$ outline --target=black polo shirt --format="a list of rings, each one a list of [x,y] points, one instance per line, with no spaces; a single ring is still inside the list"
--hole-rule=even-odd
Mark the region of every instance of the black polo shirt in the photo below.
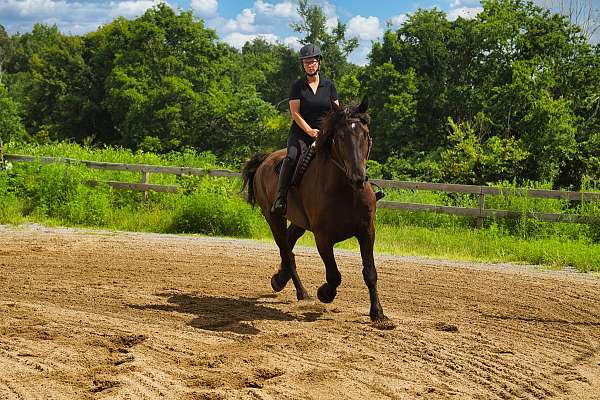
[[[292,85],[289,98],[291,100],[300,99],[300,114],[305,121],[314,129],[320,129],[320,120],[327,112],[331,110],[331,102],[338,100],[338,94],[332,81],[320,76],[319,84],[316,93],[313,94],[312,90],[309,85],[306,77],[299,79]],[[293,125],[297,125],[294,120]]]

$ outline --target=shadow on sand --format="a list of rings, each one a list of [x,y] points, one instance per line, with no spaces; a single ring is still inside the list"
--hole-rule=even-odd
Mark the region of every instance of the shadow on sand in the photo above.
[[[163,293],[158,295],[167,298],[167,304],[129,305],[130,307],[141,310],[155,310],[191,314],[197,317],[190,322],[192,327],[219,332],[231,332],[239,334],[256,334],[261,332],[250,322],[260,320],[291,321],[293,320],[312,321],[319,317],[313,313],[307,313],[311,315],[298,316],[269,307],[260,303],[261,298],[231,298],[184,294]]]

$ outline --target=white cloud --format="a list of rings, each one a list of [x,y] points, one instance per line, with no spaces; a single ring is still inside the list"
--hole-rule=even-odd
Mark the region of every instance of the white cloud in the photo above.
[[[128,17],[135,17],[141,15],[148,9],[159,3],[159,2],[151,0],[139,0],[141,1],[129,0],[131,1],[114,2],[114,1],[110,3],[110,11],[109,15],[114,18],[121,16]]]
[[[311,2],[314,5],[318,5],[322,8],[323,12],[326,17],[331,17],[336,15],[336,6],[332,4],[327,0],[315,0]]]
[[[97,29],[100,25],[111,22],[115,18],[121,16],[128,18],[136,17],[142,14],[149,8],[161,2],[154,0],[101,1],[97,2],[54,0],[0,0],[0,20],[10,33],[30,31],[34,23],[56,24],[62,32],[73,34],[82,34]]]
[[[459,8],[448,10],[448,20],[453,21],[460,17],[467,19],[472,19],[476,17],[476,15],[483,11],[483,7],[459,7]]]
[[[226,30],[231,32],[236,31],[249,32],[253,32],[257,29],[254,25],[256,14],[250,9],[244,9],[241,14],[238,14],[235,19],[231,19],[226,23],[225,28]]]
[[[370,52],[372,47],[371,42],[360,42],[359,47],[349,54],[348,60],[354,64],[363,66],[368,63],[368,56]]]
[[[347,31],[349,37],[357,36],[362,40],[374,40],[382,36],[382,30],[380,26],[380,22],[378,18],[373,16],[370,16],[366,18],[359,15],[349,20],[347,24]]]
[[[191,6],[194,11],[194,14],[203,17],[208,17],[216,15],[218,8],[218,0],[191,0]]]
[[[283,39],[283,43],[289,47],[297,51],[303,46],[300,42],[298,37],[294,36],[288,36]]]
[[[251,41],[259,37],[263,39],[269,43],[276,43],[278,39],[276,35],[272,34],[245,34],[237,32],[233,32],[224,37],[223,40],[227,43],[236,48],[241,49],[246,42]]]
[[[392,25],[392,27],[398,27],[403,24],[408,20],[408,18],[406,14],[399,14],[401,15],[397,15],[390,18],[390,21]]]
[[[337,16],[333,16],[326,19],[326,24],[325,22],[326,28],[327,30],[331,32],[333,29],[337,27],[338,23],[338,18]]]
[[[268,16],[283,18],[293,18],[296,14],[296,8],[294,4],[290,1],[286,1],[279,3],[275,4],[267,3],[262,0],[257,0],[254,5],[254,7],[258,13]]]

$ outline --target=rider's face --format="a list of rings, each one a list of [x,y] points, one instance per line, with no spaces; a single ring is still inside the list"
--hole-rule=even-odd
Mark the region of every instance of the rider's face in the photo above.
[[[318,69],[319,63],[319,59],[315,57],[314,58],[310,58],[302,60],[303,67],[306,72],[309,73],[314,73]]]

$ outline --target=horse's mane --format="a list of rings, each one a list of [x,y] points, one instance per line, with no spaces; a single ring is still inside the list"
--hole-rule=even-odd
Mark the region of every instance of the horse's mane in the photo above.
[[[330,156],[331,146],[335,133],[335,129],[339,122],[344,119],[356,118],[360,119],[363,123],[368,124],[370,123],[370,115],[366,112],[362,113],[358,112],[358,106],[354,103],[338,108],[335,107],[321,119],[321,131],[316,140],[316,149],[318,153],[328,157]]]

